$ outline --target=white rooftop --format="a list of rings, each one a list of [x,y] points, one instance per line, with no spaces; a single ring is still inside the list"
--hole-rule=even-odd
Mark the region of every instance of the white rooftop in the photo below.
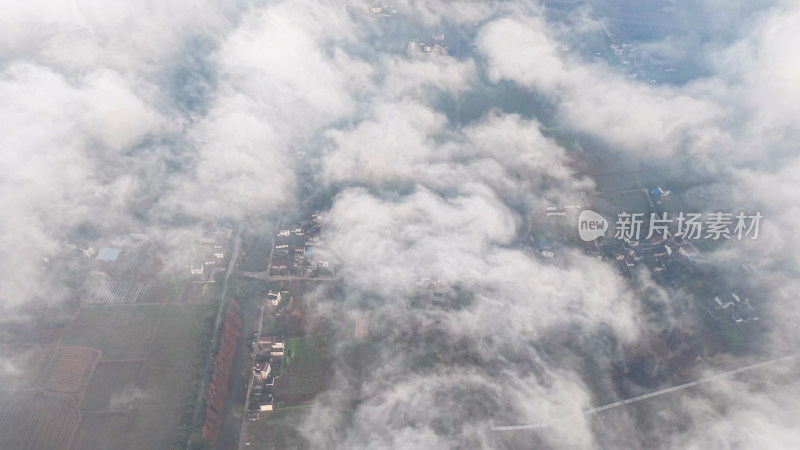
[[[100,261],[104,261],[113,262],[117,260],[122,250],[117,248],[102,248],[97,255],[96,260]]]

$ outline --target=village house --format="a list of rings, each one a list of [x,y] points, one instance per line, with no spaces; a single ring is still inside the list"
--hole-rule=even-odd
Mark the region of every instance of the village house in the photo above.
[[[270,291],[269,291],[266,297],[265,303],[269,305],[269,306],[276,307],[280,302],[280,296],[278,292]]]
[[[254,374],[258,380],[264,380],[270,375],[271,371],[271,366],[269,361],[263,361],[265,362],[257,363],[254,367]]]

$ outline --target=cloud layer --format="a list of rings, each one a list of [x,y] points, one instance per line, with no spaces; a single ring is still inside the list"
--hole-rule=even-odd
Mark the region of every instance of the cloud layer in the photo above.
[[[708,355],[688,373],[694,377],[792,351],[799,342],[791,293],[798,291],[797,180],[800,164],[797,150],[800,65],[790,57],[800,31],[800,10],[791,3],[740,7],[713,24],[725,37],[712,38],[700,29],[688,37],[668,33],[641,45],[652,53],[703,62],[702,75],[685,82],[656,84],[632,79],[613,64],[595,63],[582,52],[564,52],[562,42],[588,43],[612,8],[601,2],[592,10],[463,1],[428,4],[404,0],[390,19],[376,18],[365,5],[304,1],[259,3],[168,2],[163,4],[77,2],[10,6],[0,19],[0,194],[5,209],[0,219],[0,306],[6,311],[37,301],[62,299],[63,285],[30,282],[42,278],[42,263],[76,241],[91,243],[145,229],[169,242],[198,224],[226,220],[240,222],[293,206],[308,192],[330,197],[331,207],[325,212],[327,249],[337,260],[346,295],[336,307],[321,299],[314,306],[339,333],[332,347],[332,382],[297,428],[314,448],[566,448],[647,447],[672,448],[796,448],[800,435],[789,418],[800,413],[800,386],[791,376],[791,364],[697,388],[675,397],[586,418],[580,411],[652,389],[635,379],[635,365],[675,333],[702,335],[702,321],[680,306],[698,301],[682,290],[648,286],[649,273],[628,284],[607,264],[597,263],[576,246],[553,264],[522,248],[534,214],[553,203],[563,203],[595,190],[591,151],[667,175],[701,208],[760,210],[768,219],[758,240],[708,253],[708,259],[729,275],[746,263],[755,270],[749,283],[761,293],[766,329],[757,355]],[[404,53],[405,41],[446,29],[453,56],[421,56]],[[550,114],[526,114],[493,102],[499,89],[507,89]],[[492,425],[544,422],[565,417],[540,430],[506,434],[491,431]],[[350,339],[346,327],[355,314],[375,325],[366,341]],[[442,298],[419,300],[419,279],[446,285]],[[712,17],[720,7],[715,1],[695,7],[670,1],[694,17]],[[484,107],[461,123],[458,110],[471,98]],[[567,134],[597,147],[578,151],[560,138]],[[663,384],[683,382],[688,374],[670,373],[658,380]],[[668,312],[656,318],[652,301]]]

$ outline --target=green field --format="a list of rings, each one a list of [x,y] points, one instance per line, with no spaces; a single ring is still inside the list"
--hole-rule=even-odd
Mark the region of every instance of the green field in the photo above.
[[[288,291],[280,291],[279,296],[280,294],[280,300],[277,309],[280,310],[285,309],[288,304],[291,298]]]
[[[145,396],[141,403],[150,404],[179,404],[184,398],[186,393],[185,389],[191,373],[188,369],[174,368],[148,368],[145,373],[143,383],[143,388]]]
[[[288,366],[292,360],[298,356],[298,350],[303,350],[303,343],[302,345],[303,338],[291,338],[286,340],[286,344],[285,347],[286,351],[285,365]]]
[[[36,385],[43,374],[43,369],[50,353],[49,349],[42,346],[34,345],[0,345],[0,360],[13,369],[12,371],[6,371],[0,370],[0,385],[7,389],[30,388]]]
[[[284,325],[285,323],[284,316],[264,316],[262,323],[262,336],[284,336]]]
[[[86,414],[81,425],[80,444],[83,448],[160,449],[171,448],[175,441],[184,408],[183,402],[187,397],[187,387],[194,376],[196,363],[201,360],[201,351],[207,345],[208,327],[213,324],[214,304],[152,304],[84,306],[66,330],[62,340],[62,345],[80,345],[100,349],[104,354],[91,379],[85,396],[80,406]]]
[[[139,303],[168,303],[180,300],[177,297],[184,285],[185,279],[175,276],[161,276],[153,279],[146,283],[137,301]]]
[[[280,410],[260,415],[261,419],[248,425],[248,434],[250,445],[244,448],[257,450],[288,449],[306,449],[311,447],[296,428],[304,420],[308,411],[304,409],[294,409],[292,410]]]
[[[324,383],[326,343],[322,338],[314,337],[286,339],[286,356],[285,365],[280,377],[275,381],[274,396],[280,407],[292,406],[311,401],[322,388]]]
[[[135,361],[130,362],[102,362],[98,364],[93,374],[81,405],[81,410],[118,410],[127,409],[128,403],[125,399],[132,396],[137,389],[137,385],[142,363]]]
[[[102,351],[102,360],[141,359],[145,357],[147,352],[148,340],[156,323],[162,305],[152,304],[140,305],[92,305],[83,307],[76,318],[65,331],[62,341],[62,345],[77,345],[95,348]]]
[[[72,449],[75,450],[83,450],[106,449],[115,448],[116,443],[125,426],[126,420],[126,413],[83,413],[82,421],[75,436]]]
[[[217,285],[214,283],[196,283],[188,282],[184,291],[184,295],[181,301],[189,301],[204,302],[212,300],[217,294]]]
[[[175,438],[175,434],[181,414],[179,406],[167,406],[144,406],[136,408],[129,414],[126,429],[121,435],[117,445],[113,448],[129,450],[152,449],[167,449],[171,447]]]
[[[198,347],[198,340],[204,331],[203,326],[207,314],[214,314],[214,309],[205,304],[168,304],[163,306],[162,315],[151,346],[147,363],[148,367],[172,367],[185,368],[194,364]]]

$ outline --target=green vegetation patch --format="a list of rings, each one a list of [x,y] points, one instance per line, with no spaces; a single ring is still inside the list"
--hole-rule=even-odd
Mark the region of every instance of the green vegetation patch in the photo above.
[[[288,291],[280,291],[279,296],[280,294],[280,301],[278,305],[278,310],[280,310],[286,307],[290,300],[290,296]]]
[[[125,432],[121,435],[116,448],[128,450],[153,449],[169,449],[174,441],[175,433],[180,417],[180,408],[176,406],[143,406],[134,409],[129,416]]]
[[[283,316],[264,316],[262,323],[262,336],[284,336],[285,326],[284,328],[285,321]]]
[[[100,305],[84,306],[65,332],[62,345],[75,345],[91,347],[102,351],[102,360],[140,359],[146,356],[149,337],[157,321],[161,305]]]
[[[101,413],[86,413],[82,414],[82,420],[73,442],[73,450],[81,450],[110,449],[115,448],[117,441],[124,428],[126,421],[126,414],[123,412],[105,412]]]
[[[173,368],[147,368],[144,376],[142,404],[180,404],[184,399],[186,395],[186,388],[191,376],[191,371],[187,369]]]
[[[245,448],[256,450],[277,449],[307,449],[311,447],[297,428],[307,415],[307,409],[293,409],[291,410],[281,410],[261,414],[261,420],[248,424],[248,437],[251,444]]]
[[[81,410],[125,410],[138,398],[137,391],[137,383],[142,363],[135,361],[130,362],[101,362],[95,369],[81,405]]]
[[[43,371],[49,352],[47,348],[37,345],[19,344],[21,345],[0,345],[0,359],[15,369],[11,371],[0,371],[0,385],[7,389],[24,388],[30,388],[36,385],[43,375]]]
[[[202,304],[170,304],[164,306],[161,318],[152,343],[147,363],[148,367],[160,367],[183,368],[192,366],[197,358],[200,350],[204,347],[205,342],[200,342],[204,333],[206,321],[209,315],[213,316],[216,312],[214,305]]]
[[[303,338],[288,339],[286,343],[286,363],[281,375],[275,382],[274,393],[275,398],[281,407],[293,406],[311,401],[323,388],[325,371],[326,341],[318,337],[307,337]]]

